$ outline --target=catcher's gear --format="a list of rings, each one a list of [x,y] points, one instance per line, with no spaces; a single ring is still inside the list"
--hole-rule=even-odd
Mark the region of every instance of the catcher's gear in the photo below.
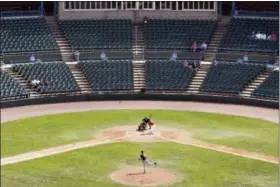
[[[142,132],[146,130],[148,125],[150,125],[151,121],[150,119],[152,115],[151,114],[149,118],[145,117],[146,118],[142,119],[142,123],[138,126],[137,132],[138,131]]]
[[[142,132],[146,130],[147,124],[143,122],[138,126],[137,132],[138,131]]]

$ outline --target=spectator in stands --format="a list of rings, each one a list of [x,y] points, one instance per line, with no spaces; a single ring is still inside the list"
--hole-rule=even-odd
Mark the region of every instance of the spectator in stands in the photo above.
[[[256,35],[256,39],[261,39],[262,38],[262,34],[258,31]]]
[[[36,59],[34,55],[32,53],[30,57],[30,62],[36,62]]]
[[[188,67],[189,65],[188,61],[186,59],[184,62],[184,67]]]
[[[170,59],[172,61],[176,61],[177,59],[177,54],[175,50],[174,50]]]
[[[143,19],[144,24],[146,24],[148,22],[148,18],[145,16]]]
[[[274,40],[275,41],[277,36],[276,35],[275,33],[271,33],[268,37],[269,40]]]
[[[243,63],[243,62],[242,58],[238,58],[237,61],[237,63]]]
[[[103,50],[101,54],[100,53],[100,57],[103,61],[107,61],[108,59],[105,52]]]
[[[261,35],[261,39],[266,40],[267,38],[266,34],[264,33],[262,34]]]
[[[192,44],[191,48],[193,52],[196,52],[197,50],[197,42],[195,40]]]
[[[217,66],[218,62],[217,60],[214,60],[213,65],[216,66]]]
[[[202,51],[206,51],[207,47],[207,45],[205,41],[201,44],[201,47],[200,47]]]
[[[256,39],[256,34],[253,30],[251,36],[252,39]]]
[[[248,62],[248,57],[246,53],[243,57],[243,62],[246,62],[244,63]]]
[[[41,82],[42,81],[38,80],[35,79],[31,81],[31,84],[33,88],[37,88],[40,84]]]

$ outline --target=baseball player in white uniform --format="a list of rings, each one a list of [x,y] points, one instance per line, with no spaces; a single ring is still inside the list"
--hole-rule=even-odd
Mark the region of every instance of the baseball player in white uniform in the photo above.
[[[149,162],[146,156],[145,155],[143,150],[142,149],[139,160],[142,161],[144,169],[144,173],[143,171],[144,175],[146,172],[146,166],[150,165],[154,165],[157,166],[157,163],[155,162]]]

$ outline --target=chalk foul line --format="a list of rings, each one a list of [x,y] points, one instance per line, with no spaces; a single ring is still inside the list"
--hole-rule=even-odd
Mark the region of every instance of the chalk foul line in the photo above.
[[[13,156],[4,158],[1,158],[1,166],[12,164],[16,163],[35,159],[45,157],[62,153],[79,149],[100,145],[115,142],[119,140],[124,140],[132,136],[126,132],[124,136],[112,139],[100,140],[93,140],[78,142],[61,146],[55,147],[50,148],[37,151],[28,152],[26,153]],[[156,137],[158,137],[164,140],[181,144],[202,148],[206,149],[220,152],[252,159],[258,160],[275,164],[279,164],[278,158],[273,156],[250,152],[244,150],[240,150],[232,148],[209,143],[203,142],[197,140],[189,141],[182,141],[164,137],[160,134]]]
[[[1,166],[12,164],[25,161],[31,160],[39,158],[45,157],[62,153],[85,148],[114,142],[120,140],[124,139],[128,136],[126,134],[125,136],[112,139],[102,140],[104,141],[97,140],[93,140],[78,142],[61,146],[55,147],[50,148],[37,151],[28,152],[26,153],[13,156],[4,158],[1,158]]]

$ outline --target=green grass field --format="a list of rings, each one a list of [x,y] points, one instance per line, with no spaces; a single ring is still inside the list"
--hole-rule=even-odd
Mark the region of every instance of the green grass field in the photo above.
[[[4,166],[2,167],[1,178],[3,187],[28,187],[32,186],[41,187],[115,187],[122,187],[123,185],[117,184],[110,180],[109,174],[114,171],[129,166],[141,167],[141,163],[138,160],[139,150],[144,149],[151,160],[156,160],[161,168],[169,168],[184,175],[184,181],[167,186],[172,187],[267,187],[276,187],[278,179],[278,165],[244,158],[208,150],[186,146],[174,143],[164,143],[115,143],[78,150],[25,162]]]
[[[217,144],[224,145],[256,152],[269,154],[274,156],[278,156],[278,125],[274,123],[257,119],[235,116],[216,114],[193,112],[179,111],[155,110],[151,111],[145,110],[119,110],[115,111],[96,111],[76,113],[72,113],[44,116],[23,119],[5,123],[1,125],[1,151],[2,157],[14,155],[30,151],[57,146],[74,142],[93,139],[100,129],[122,125],[138,125],[143,117],[153,113],[153,118],[158,125],[163,125],[178,128],[182,128],[192,133],[195,138]]]

